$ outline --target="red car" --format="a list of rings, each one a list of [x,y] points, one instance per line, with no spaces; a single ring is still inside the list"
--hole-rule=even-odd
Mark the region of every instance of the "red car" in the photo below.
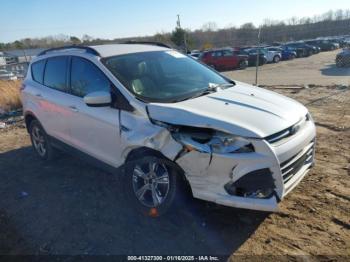
[[[213,50],[205,51],[200,55],[199,59],[204,63],[210,66],[219,71],[220,70],[237,69],[235,68],[244,69],[248,66],[248,56],[246,55],[241,55],[234,52],[234,49],[226,48],[224,49],[217,49]]]

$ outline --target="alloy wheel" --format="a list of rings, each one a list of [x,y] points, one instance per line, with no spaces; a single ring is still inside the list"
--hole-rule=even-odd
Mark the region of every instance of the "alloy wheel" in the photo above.
[[[46,144],[44,135],[41,130],[38,126],[35,126],[32,128],[31,135],[34,147],[37,152],[41,157],[45,156],[47,150],[46,149]]]
[[[168,194],[170,186],[169,172],[167,168],[164,164],[159,163],[155,160],[147,163],[134,166],[132,178],[133,189],[136,197],[142,205],[149,207],[156,207],[162,204],[165,200]]]

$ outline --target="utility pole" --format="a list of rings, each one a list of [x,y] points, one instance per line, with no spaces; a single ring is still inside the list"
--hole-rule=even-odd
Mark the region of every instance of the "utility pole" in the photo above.
[[[260,38],[261,30],[261,26],[259,27],[258,36],[257,51],[256,66],[255,84],[255,86],[258,86],[258,73],[259,63],[260,47]]]
[[[184,40],[183,38],[185,51],[187,54],[188,49],[187,48],[187,44],[186,33],[184,29],[183,31],[184,35],[183,33]],[[180,19],[180,15],[178,13],[177,18],[177,27],[182,30],[181,25]]]
[[[180,17],[179,13],[177,16],[177,27],[180,28],[181,28]]]

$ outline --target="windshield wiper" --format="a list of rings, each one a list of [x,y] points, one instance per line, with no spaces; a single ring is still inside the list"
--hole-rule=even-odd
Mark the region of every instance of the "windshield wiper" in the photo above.
[[[235,85],[235,83],[234,82],[228,82],[230,83],[216,84],[209,83],[209,84],[207,88],[198,92],[197,92],[193,95],[185,98],[172,100],[172,102],[178,102],[190,99],[195,98],[213,93],[217,92],[218,87],[219,88],[223,89],[231,87]]]
[[[236,85],[233,83],[222,83],[224,84],[219,84],[215,86],[218,87],[222,89],[228,88]]]

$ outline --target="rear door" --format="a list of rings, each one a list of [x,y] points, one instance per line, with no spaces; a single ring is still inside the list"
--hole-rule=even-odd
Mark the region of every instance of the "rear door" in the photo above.
[[[232,50],[223,50],[222,52],[223,56],[222,58],[225,69],[230,69],[234,68],[238,66],[238,60],[236,56],[235,57]]]
[[[119,119],[119,110],[110,106],[96,107],[91,107],[86,105],[83,100],[84,96],[92,92],[99,91],[111,92],[111,82],[105,75],[93,62],[81,57],[72,56],[70,64],[70,88],[71,92],[70,99],[70,106],[73,116],[68,123],[70,128],[72,145],[78,149],[110,165],[115,166],[119,166],[120,146]]]
[[[55,57],[46,58],[46,63],[44,71],[43,83],[44,87],[40,88],[36,94],[38,100],[42,111],[43,118],[40,120],[46,132],[50,135],[64,142],[69,142],[69,131],[67,121],[72,117],[72,113],[69,107],[68,94],[67,78],[68,76],[68,56],[57,56]]]
[[[212,53],[212,57],[213,65],[216,67],[214,68],[220,69],[224,67],[223,59],[222,55],[222,51],[215,51],[213,52]]]

